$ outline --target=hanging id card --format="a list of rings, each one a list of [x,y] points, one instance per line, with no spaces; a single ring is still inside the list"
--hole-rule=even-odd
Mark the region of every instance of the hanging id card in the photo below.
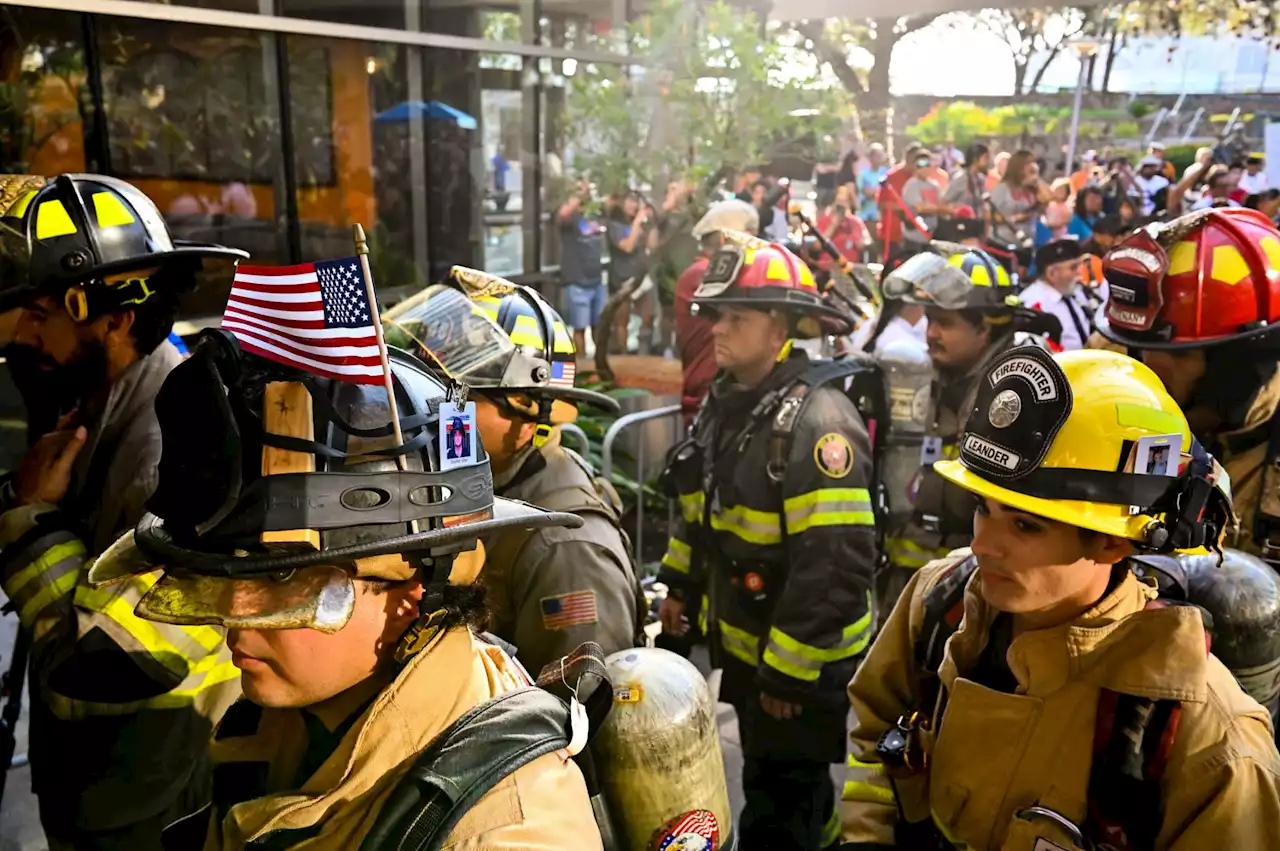
[[[943,447],[943,441],[941,437],[935,436],[926,436],[923,440],[921,448],[921,466],[931,466],[942,459]]]
[[[439,412],[440,446],[440,467],[442,471],[478,464],[477,454],[476,421],[476,406],[474,402],[467,402],[462,407],[450,401],[440,403]]]

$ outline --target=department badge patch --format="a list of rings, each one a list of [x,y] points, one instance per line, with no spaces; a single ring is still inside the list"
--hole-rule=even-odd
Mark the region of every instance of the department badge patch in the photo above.
[[[823,474],[829,477],[838,479],[847,476],[852,467],[854,456],[852,448],[848,440],[841,434],[832,432],[826,434],[819,438],[815,445],[814,454],[815,463]]]

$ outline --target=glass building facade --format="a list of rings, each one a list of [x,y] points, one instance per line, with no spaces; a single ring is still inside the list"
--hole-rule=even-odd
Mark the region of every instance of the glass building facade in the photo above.
[[[369,234],[374,276],[382,299],[391,301],[462,263],[537,284],[554,273],[559,253],[550,217],[566,185],[562,167],[574,144],[565,123],[566,77],[580,63],[626,65],[623,30],[630,11],[626,0],[523,0],[505,5],[462,0],[177,0],[172,4],[127,0],[34,0],[0,5],[0,173],[101,172],[131,181],[155,200],[177,238],[220,242],[248,250],[256,263],[297,263],[352,253],[351,224],[360,222]],[[230,281],[213,271],[220,284],[202,288],[184,312],[191,320],[219,315]]]

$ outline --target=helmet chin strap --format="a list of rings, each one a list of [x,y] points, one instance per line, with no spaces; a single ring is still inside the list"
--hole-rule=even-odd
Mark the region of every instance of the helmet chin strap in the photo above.
[[[397,644],[394,656],[395,661],[402,665],[430,646],[443,629],[443,624],[450,612],[444,601],[444,589],[447,585],[455,556],[450,555],[425,558],[410,558],[410,562],[417,562],[418,574],[422,579],[424,594],[418,605],[419,612],[418,617],[402,636]]]

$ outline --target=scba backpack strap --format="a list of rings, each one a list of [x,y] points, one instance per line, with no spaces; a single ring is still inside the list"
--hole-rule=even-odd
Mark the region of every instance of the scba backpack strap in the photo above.
[[[570,704],[553,692],[582,696],[590,737],[611,709],[613,693],[600,646],[590,642],[542,671],[537,684],[492,698],[461,716],[431,742],[396,786],[360,847],[361,851],[439,851],[465,813],[502,780],[542,756],[569,748],[575,730]],[[601,802],[588,750],[573,754],[585,776],[598,822],[608,814]],[[599,825],[603,834],[612,833],[607,821]]]
[[[1099,698],[1093,742],[1093,757],[1087,795],[1087,811],[1082,833],[1092,847],[1112,851],[1153,851],[1162,821],[1161,784],[1181,719],[1181,702],[1145,698],[1103,689]],[[963,616],[964,589],[977,566],[977,558],[969,557],[955,564],[925,596],[922,626],[914,647],[920,710],[928,716],[934,712],[940,689],[938,674],[948,638],[957,631]],[[1146,606],[1147,610],[1184,604],[1174,600],[1156,599]],[[1206,630],[1206,654],[1210,645]]]

